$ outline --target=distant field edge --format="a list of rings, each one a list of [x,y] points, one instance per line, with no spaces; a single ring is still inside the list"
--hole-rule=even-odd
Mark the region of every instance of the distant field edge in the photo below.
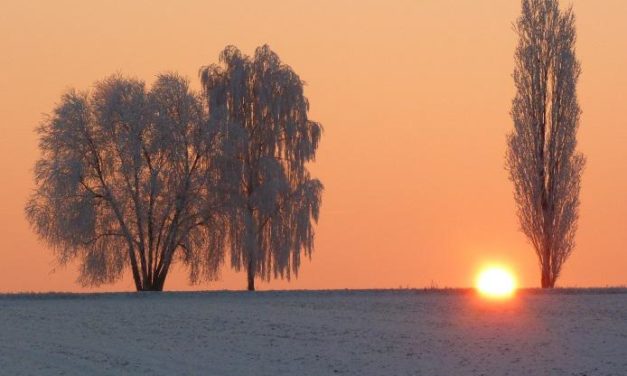
[[[397,294],[438,295],[455,295],[476,294],[476,290],[472,288],[403,288],[399,289],[357,289],[293,290],[264,290],[252,292],[237,290],[210,290],[188,291],[140,292],[19,292],[0,292],[0,299],[78,299],[99,297],[104,298],[121,298],[125,297],[140,298],[163,297],[168,296],[182,298],[191,298],[219,296],[228,297],[228,296],[255,297],[308,296],[359,295],[380,294],[393,295]],[[565,295],[590,294],[594,295],[607,294],[627,294],[627,287],[621,286],[614,287],[563,287],[551,289],[531,288],[520,288],[515,293],[519,295],[550,295],[554,294]]]

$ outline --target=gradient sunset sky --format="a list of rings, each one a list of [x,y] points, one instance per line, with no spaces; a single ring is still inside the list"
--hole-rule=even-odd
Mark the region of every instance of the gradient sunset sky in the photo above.
[[[252,55],[256,46],[267,43],[307,82],[306,92],[311,104],[310,117],[323,124],[325,131],[312,171],[326,186],[313,259],[304,261],[298,279],[258,283],[259,289],[395,288],[400,287],[470,287],[478,270],[487,263],[505,264],[518,275],[520,286],[539,287],[539,271],[534,251],[518,228],[512,191],[504,166],[505,137],[512,127],[509,111],[514,89],[511,77],[516,37],[511,27],[521,8],[518,0],[274,1],[209,2],[205,1],[0,1],[0,292],[133,290],[131,278],[96,289],[84,289],[75,283],[76,265],[58,267],[50,250],[38,240],[25,221],[23,205],[34,187],[32,168],[39,155],[35,128],[68,88],[88,89],[93,82],[117,71],[151,83],[159,72],[176,71],[189,77],[194,88],[199,88],[197,73],[201,66],[216,62],[220,51],[229,43]],[[573,0],[578,35],[577,50],[583,71],[578,88],[583,113],[578,145],[588,160],[582,183],[578,243],[557,284],[563,286],[627,285],[627,0]],[[164,286],[169,290],[245,288],[245,275],[232,272],[226,264],[220,281],[190,287],[184,270],[175,269]]]

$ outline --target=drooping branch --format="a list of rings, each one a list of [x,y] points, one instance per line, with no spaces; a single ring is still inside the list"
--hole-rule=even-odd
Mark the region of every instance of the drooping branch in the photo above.
[[[278,56],[267,46],[258,47],[253,58],[243,55],[236,47],[228,46],[220,55],[221,65],[211,65],[201,69],[200,76],[211,117],[223,129],[229,149],[233,151],[232,162],[238,164],[230,170],[237,172],[226,182],[230,192],[228,198],[232,204],[229,237],[232,265],[235,269],[247,268],[249,288],[253,288],[254,275],[268,280],[272,275],[290,277],[290,272],[297,273],[299,264],[290,260],[298,260],[301,251],[311,252],[313,241],[313,226],[318,217],[312,214],[320,204],[322,185],[317,181],[317,192],[305,198],[309,201],[303,206],[296,198],[299,188],[311,181],[305,164],[314,159],[321,134],[321,124],[308,120],[307,113],[309,105],[303,91],[303,83],[290,67],[282,63]],[[304,208],[301,215],[296,214],[297,208]]]

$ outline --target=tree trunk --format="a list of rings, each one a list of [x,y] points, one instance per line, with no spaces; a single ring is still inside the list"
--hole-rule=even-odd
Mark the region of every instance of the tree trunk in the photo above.
[[[544,288],[549,288],[549,277],[547,273],[546,268],[543,267],[541,278],[541,286],[544,290]]]
[[[163,291],[163,290],[165,279],[163,276],[159,276],[152,281],[151,280],[147,279],[142,280],[141,286],[135,288],[138,292],[145,291]]]
[[[146,278],[141,279],[140,285],[136,285],[136,291],[140,292],[141,291],[159,291],[159,292],[163,291],[164,286],[167,273],[167,270],[157,275],[156,275],[154,279]]]
[[[553,288],[555,283],[555,281],[552,274],[549,266],[548,263],[543,265],[542,266],[541,286],[543,289],[548,288]]]
[[[255,287],[254,282],[255,272],[253,263],[252,259],[251,259],[248,264],[247,271],[247,280],[248,284],[247,289],[249,291],[255,291]]]
[[[163,291],[163,289],[165,281],[166,273],[161,274],[163,275],[158,276],[152,286],[152,290],[149,291]]]
[[[141,290],[137,290],[140,291],[154,291],[159,292],[163,291],[163,285],[155,284],[151,285],[147,285]]]

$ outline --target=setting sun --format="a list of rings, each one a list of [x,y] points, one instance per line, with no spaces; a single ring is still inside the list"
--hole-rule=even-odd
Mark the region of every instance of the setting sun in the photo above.
[[[481,272],[477,278],[476,285],[477,289],[482,295],[493,298],[503,298],[512,296],[516,288],[516,281],[514,275],[508,270],[502,267],[489,267],[481,271]]]

